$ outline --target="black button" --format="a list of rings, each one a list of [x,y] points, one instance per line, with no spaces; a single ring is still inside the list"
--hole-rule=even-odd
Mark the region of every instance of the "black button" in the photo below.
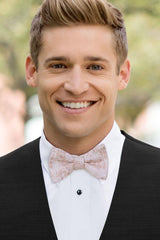
[[[82,190],[78,189],[80,190],[77,190],[77,194],[80,195],[82,194]]]

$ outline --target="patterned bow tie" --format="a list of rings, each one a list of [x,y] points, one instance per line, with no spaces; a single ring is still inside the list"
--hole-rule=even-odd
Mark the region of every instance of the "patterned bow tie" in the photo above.
[[[51,178],[53,182],[54,183],[58,183],[56,182],[60,181],[71,173],[72,173],[72,171],[80,169],[84,169],[90,173],[90,174],[99,179],[105,179],[107,178],[108,168],[108,160],[105,145],[102,144],[97,146],[93,149],[89,151],[89,152],[79,156],[75,155],[72,155],[60,149],[53,147],[50,157],[49,164],[49,169]]]

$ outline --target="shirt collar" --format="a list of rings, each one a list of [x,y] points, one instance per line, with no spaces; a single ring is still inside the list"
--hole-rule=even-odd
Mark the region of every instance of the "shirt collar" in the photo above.
[[[102,143],[105,145],[108,157],[108,164],[109,162],[108,170],[108,175],[107,179],[112,178],[112,174],[115,174],[116,171],[118,174],[120,164],[121,156],[124,142],[125,138],[123,134],[121,132],[115,120],[112,128],[108,135],[103,139],[101,143]],[[102,183],[106,181],[102,180]]]
[[[99,144],[103,144],[105,145],[108,157],[109,167],[108,171],[108,175],[112,174],[112,173],[117,165],[117,163],[119,168],[120,159],[123,145],[125,137],[121,134],[120,130],[116,122],[114,122],[113,126],[110,132],[109,133]],[[40,141],[40,154],[43,167],[48,171],[48,166],[49,158],[51,153],[52,147],[53,147],[51,143],[48,142],[43,131]]]

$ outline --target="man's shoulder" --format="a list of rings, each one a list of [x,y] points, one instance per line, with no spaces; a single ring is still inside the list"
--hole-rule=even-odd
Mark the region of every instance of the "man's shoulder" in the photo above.
[[[121,132],[125,137],[124,149],[127,151],[133,152],[132,153],[133,155],[138,156],[143,156],[143,159],[146,155],[146,158],[152,157],[153,159],[157,158],[160,163],[160,148],[156,147],[144,142],[133,137],[126,133],[127,132],[122,131]]]
[[[5,155],[0,157],[0,166],[12,164],[16,164],[16,162],[23,161],[25,161],[25,159],[29,159],[33,156],[38,154],[37,153],[39,149],[39,142],[40,138],[38,138],[28,143],[13,151]]]

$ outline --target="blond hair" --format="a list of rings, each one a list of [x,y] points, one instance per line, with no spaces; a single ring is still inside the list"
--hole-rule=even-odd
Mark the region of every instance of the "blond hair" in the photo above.
[[[113,46],[117,59],[117,71],[119,72],[120,67],[124,62],[126,58],[128,53],[128,49],[126,31],[123,18],[121,11],[105,0],[45,0],[42,4],[39,10],[32,21],[30,33],[31,38],[30,41],[30,50],[31,56],[36,67],[38,70],[38,56],[42,46],[42,32],[45,27],[64,26],[71,26],[79,24],[101,25],[108,26],[112,30],[113,36]]]

